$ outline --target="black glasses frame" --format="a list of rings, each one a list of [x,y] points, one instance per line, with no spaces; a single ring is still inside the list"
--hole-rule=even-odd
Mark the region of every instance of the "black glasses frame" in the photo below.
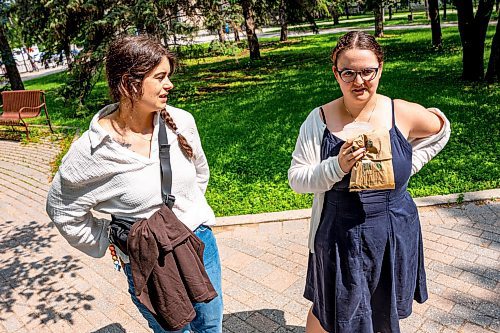
[[[350,83],[355,81],[358,75],[360,76],[363,81],[371,81],[375,79],[377,77],[378,73],[380,67],[367,67],[369,68],[364,68],[364,69],[360,71],[356,71],[349,69],[337,70],[337,72],[339,75],[342,81],[346,83]],[[372,78],[368,79],[364,79],[361,73],[366,69],[370,69],[375,71],[375,73]],[[342,77],[342,73],[347,72],[345,71],[350,71],[355,73],[355,75],[351,81],[347,81]]]

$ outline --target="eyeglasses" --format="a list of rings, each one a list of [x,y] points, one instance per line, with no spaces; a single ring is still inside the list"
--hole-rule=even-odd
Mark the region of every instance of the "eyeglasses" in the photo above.
[[[377,75],[379,68],[379,67],[375,68],[367,68],[363,69],[360,71],[356,71],[348,69],[341,70],[337,70],[338,74],[339,74],[341,79],[346,83],[350,83],[356,80],[357,75],[359,74],[362,80],[365,81],[370,81],[374,79]]]

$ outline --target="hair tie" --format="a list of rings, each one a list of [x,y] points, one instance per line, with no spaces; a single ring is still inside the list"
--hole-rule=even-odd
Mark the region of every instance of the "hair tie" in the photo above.
[[[179,131],[176,131],[174,132],[178,137],[181,133]]]

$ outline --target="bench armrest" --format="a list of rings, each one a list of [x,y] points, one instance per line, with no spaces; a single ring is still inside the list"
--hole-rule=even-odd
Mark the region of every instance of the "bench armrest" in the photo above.
[[[41,111],[41,109],[44,105],[45,107],[45,103],[43,103],[38,106],[34,107],[23,107],[18,111],[20,119],[21,118],[23,118],[22,115],[23,112],[27,110],[34,110]],[[27,117],[25,118],[29,118],[31,117]]]

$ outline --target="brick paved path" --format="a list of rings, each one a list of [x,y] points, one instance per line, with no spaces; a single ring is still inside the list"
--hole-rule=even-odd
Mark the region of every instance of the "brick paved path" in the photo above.
[[[0,332],[148,332],[147,326],[129,299],[124,274],[113,271],[110,257],[95,259],[83,256],[77,251],[67,246],[44,212],[45,197],[48,186],[49,163],[57,153],[57,145],[50,143],[24,145],[0,139]],[[425,241],[426,261],[430,299],[423,305],[415,304],[413,316],[402,321],[402,333],[425,332],[500,332],[500,236],[500,202],[489,201],[481,204],[473,203],[455,207],[433,207],[420,209]],[[307,257],[307,220],[296,220],[216,229],[223,265],[223,286],[225,301],[224,331],[229,333],[258,332],[304,332],[305,318],[309,304],[302,296]]]

